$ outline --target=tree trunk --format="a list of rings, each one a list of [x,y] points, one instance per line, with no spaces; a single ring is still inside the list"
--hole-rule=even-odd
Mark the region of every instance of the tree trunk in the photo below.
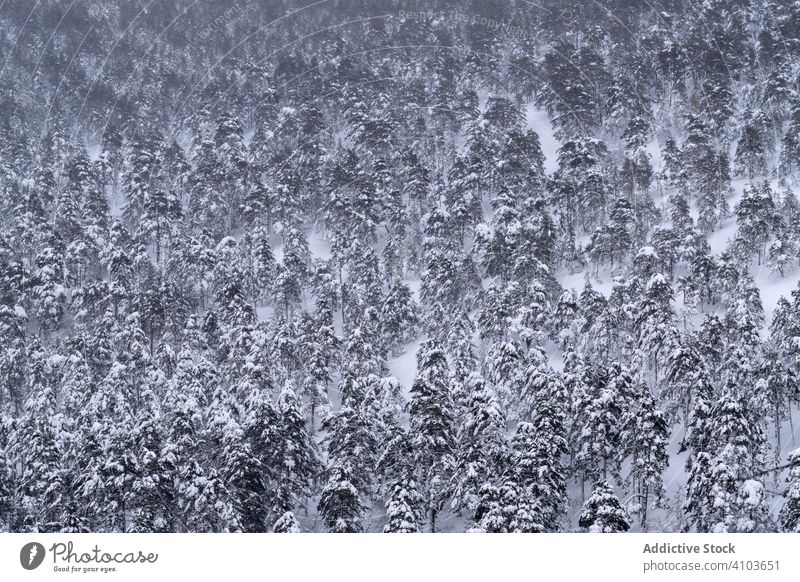
[[[641,520],[640,522],[642,531],[645,532],[647,531],[647,522],[648,500],[648,495],[646,487],[644,491],[641,495],[641,502],[642,506],[641,511]]]

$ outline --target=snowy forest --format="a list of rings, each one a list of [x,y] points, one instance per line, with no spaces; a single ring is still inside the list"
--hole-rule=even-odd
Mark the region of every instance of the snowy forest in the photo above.
[[[2,0],[0,15],[0,532],[800,532],[800,199],[800,2],[789,0],[425,0],[173,0]]]

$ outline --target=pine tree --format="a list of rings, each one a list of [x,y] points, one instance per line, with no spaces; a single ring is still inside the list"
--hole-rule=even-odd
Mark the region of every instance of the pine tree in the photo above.
[[[226,220],[219,220],[220,215],[228,219],[227,211],[228,207],[225,195],[227,190],[225,186],[225,170],[216,153],[214,143],[209,139],[203,139],[196,144],[194,155],[194,171],[189,179],[187,217],[195,230],[199,232],[206,231],[216,237],[220,237],[225,233]]]
[[[154,184],[158,171],[159,158],[156,143],[153,136],[146,133],[135,136],[128,146],[122,174],[122,188],[125,194],[126,200],[123,213],[128,226],[137,224],[144,211],[145,206],[156,184]]]
[[[417,356],[417,374],[411,387],[410,416],[410,424],[415,455],[418,479],[430,518],[429,526],[432,532],[436,532],[436,516],[444,504],[448,481],[452,472],[454,444],[453,413],[449,382],[449,369],[444,353],[437,343],[429,340],[420,346]]]
[[[7,455],[5,451],[8,444],[8,420],[5,415],[0,418],[0,532],[10,532],[14,518],[15,507],[14,506],[13,493],[12,470],[9,464]]]
[[[294,510],[312,493],[312,489],[322,468],[307,430],[307,422],[300,410],[299,403],[291,385],[286,383],[278,397],[277,411],[280,419],[278,430],[281,437],[280,450],[270,468],[274,478],[276,487],[272,491],[273,499],[273,511],[277,515]]]
[[[102,187],[110,186],[112,194],[115,198],[119,185],[119,179],[124,159],[123,154],[123,138],[117,126],[113,124],[108,124],[105,129],[101,138],[101,149],[98,162],[99,172],[99,181]]]
[[[789,455],[788,460],[791,465],[787,481],[789,484],[784,494],[786,501],[781,513],[781,524],[784,532],[796,532],[800,531],[800,451],[795,450]]]
[[[713,488],[712,459],[708,452],[697,452],[693,457],[687,482],[685,498],[682,505],[682,509],[686,516],[686,524],[683,531],[689,531],[693,528],[696,532],[707,532],[711,530],[712,524],[711,514],[715,505],[715,499]]]
[[[138,231],[147,241],[152,241],[155,246],[156,263],[160,263],[164,250],[168,250],[169,245],[176,235],[177,224],[182,216],[182,211],[180,201],[175,192],[171,190],[165,190],[160,188],[148,193],[145,197],[141,215],[138,222]]]
[[[623,417],[623,428],[620,440],[628,445],[624,447],[624,454],[630,458],[631,464],[627,480],[631,487],[633,494],[637,496],[636,506],[642,530],[648,531],[648,510],[652,507],[659,507],[665,496],[663,474],[669,465],[669,456],[667,452],[667,446],[669,439],[669,431],[662,413],[657,407],[648,387],[642,383],[639,388],[636,402],[632,402]]]
[[[244,183],[247,172],[247,160],[243,136],[244,130],[242,123],[230,114],[224,113],[217,119],[214,137],[215,152],[219,159],[227,179],[225,183],[226,189],[226,223],[229,231],[238,226],[236,212],[240,207],[246,187]]]
[[[800,101],[795,100],[792,104],[791,112],[788,126],[781,142],[781,151],[779,157],[778,169],[781,175],[785,176],[796,169],[796,161],[797,157],[800,152]]]
[[[300,525],[292,512],[287,512],[276,521],[273,527],[273,533],[300,533],[301,530]]]
[[[776,451],[781,451],[781,429],[785,420],[791,413],[791,403],[794,397],[798,392],[798,379],[794,373],[781,358],[778,347],[774,341],[770,341],[765,346],[763,359],[760,364],[757,374],[755,389],[761,393],[761,398],[766,408],[765,412],[770,416],[774,426],[775,446]]]
[[[473,519],[475,526],[471,531],[490,533],[507,533],[509,524],[504,511],[504,500],[500,489],[489,483],[484,483],[479,490],[479,499]]]
[[[127,369],[121,362],[115,361],[106,377],[92,395],[79,421],[80,447],[78,484],[83,501],[89,506],[89,513],[94,519],[94,527],[106,531],[128,531],[128,512],[134,500],[133,486],[139,469],[134,446],[133,387],[128,376]]]
[[[364,513],[367,508],[364,498],[369,495],[372,481],[376,447],[370,424],[359,411],[345,407],[327,418],[322,427],[328,431],[328,451],[329,457],[328,480],[323,488],[318,507],[321,516],[324,520],[329,531],[336,533],[362,532]]]
[[[415,305],[409,287],[400,282],[392,286],[385,298],[381,309],[380,318],[382,330],[386,337],[388,345],[395,351],[404,343],[414,338],[418,319]]]
[[[713,406],[715,401],[712,384],[706,378],[702,378],[696,387],[693,399],[694,403],[688,418],[686,433],[681,441],[680,452],[687,450],[692,451],[686,462],[687,470],[691,469],[695,455],[706,454],[712,450],[711,441],[713,435],[710,432],[710,420]]]
[[[37,316],[41,330],[47,334],[58,328],[65,311],[66,302],[65,281],[65,271],[63,259],[63,248],[60,241],[54,237],[49,243],[37,253],[35,260],[36,269],[35,276],[35,281],[32,291],[34,312]]]
[[[168,432],[163,455],[172,483],[172,494],[175,499],[175,513],[181,531],[237,531],[241,529],[236,517],[236,511],[228,491],[214,469],[208,470],[199,462],[203,458],[201,437],[204,431],[204,410],[206,398],[197,368],[188,353],[183,353],[179,359],[178,368],[165,396],[165,401],[168,408]]]
[[[575,462],[580,469],[583,480],[596,480],[600,477],[606,478],[610,474],[614,475],[617,471],[617,453],[620,444],[621,416],[625,404],[621,395],[610,382],[608,371],[603,368],[598,368],[594,371],[586,371],[582,390],[574,395],[573,408],[576,414],[576,424],[583,426],[576,443]]]
[[[751,180],[756,176],[765,174],[767,168],[766,157],[769,152],[769,146],[766,135],[768,123],[766,116],[761,111],[753,112],[748,110],[743,114],[744,122],[736,148],[734,163],[738,174],[744,174]]]
[[[515,479],[521,490],[520,496],[523,507],[518,508],[518,512],[524,512],[524,518],[518,514],[518,519],[523,520],[530,525],[536,524],[535,530],[557,531],[568,500],[566,481],[566,472],[561,460],[567,450],[567,445],[558,422],[563,422],[555,410],[548,410],[548,404],[543,402],[536,417],[536,423],[520,423],[511,442],[511,462],[515,475]]]
[[[310,339],[306,347],[306,362],[307,376],[304,386],[305,400],[309,402],[310,412],[310,425],[312,432],[316,429],[315,423],[318,408],[326,411],[329,404],[328,386],[332,380],[331,371],[338,358],[340,341],[335,332],[332,311],[328,299],[318,302],[316,316],[312,322],[313,328],[309,332]]]
[[[501,403],[508,405],[515,405],[520,399],[522,392],[522,384],[524,380],[523,355],[521,347],[515,342],[511,341],[493,343],[485,361],[486,377],[493,386],[496,394]]]
[[[353,483],[354,477],[352,468],[348,461],[343,461],[333,466],[329,474],[328,482],[322,490],[322,495],[318,507],[321,516],[325,521],[328,531],[335,533],[357,533],[363,531],[363,514],[366,508],[363,503],[361,495]]]
[[[466,391],[469,395],[467,407],[456,438],[457,446],[455,457],[455,468],[451,478],[453,486],[452,507],[456,510],[464,509],[474,511],[478,503],[480,487],[494,476],[504,472],[507,455],[506,432],[506,419],[491,389],[479,375],[473,374],[467,381]]]
[[[767,265],[772,275],[778,274],[782,278],[786,272],[793,263],[793,250],[792,243],[784,236],[780,236],[773,240],[769,245],[767,251]]]
[[[688,115],[685,129],[686,137],[683,149],[683,159],[689,168],[691,183],[699,193],[699,212],[698,227],[705,232],[709,232],[716,227],[720,219],[725,217],[728,209],[726,198],[730,188],[729,161],[726,153],[715,151],[712,144],[712,130],[704,119],[697,115]]]
[[[420,496],[413,480],[404,480],[393,485],[390,498],[387,502],[386,511],[387,522],[384,528],[384,533],[416,533],[420,531],[420,518],[416,509],[419,503]]]
[[[249,446],[251,453],[260,463],[263,473],[263,489],[264,493],[263,504],[265,525],[269,524],[268,518],[278,519],[281,515],[273,516],[270,512],[271,491],[278,486],[273,468],[276,459],[280,458],[282,440],[279,430],[281,420],[275,408],[272,404],[266,390],[251,378],[248,383],[250,391],[246,398],[246,405],[243,419],[241,424],[245,439]]]
[[[665,277],[660,274],[655,274],[647,281],[643,296],[639,303],[635,320],[638,344],[643,353],[651,355],[649,364],[653,367],[657,379],[660,370],[667,359],[670,347],[670,338],[674,336],[674,315],[671,303],[673,299],[673,291]]]
[[[407,431],[399,425],[395,425],[387,433],[377,467],[389,492],[386,504],[386,516],[387,522],[383,530],[387,533],[415,533],[421,531],[424,517],[423,499],[418,490],[415,479],[414,453],[411,438]]]
[[[56,395],[46,375],[44,353],[38,341],[32,340],[27,349],[27,370],[25,415],[21,418],[17,429],[12,435],[11,449],[19,463],[18,476],[22,497],[22,509],[25,513],[24,520],[37,531],[60,531],[59,510],[64,492],[62,465],[63,450],[70,435],[60,434],[58,423],[60,418],[57,412]]]
[[[706,395],[710,384],[707,371],[697,348],[693,343],[680,336],[677,341],[672,345],[667,357],[664,379],[665,387],[662,397],[669,402],[667,410],[675,415],[682,408],[684,420],[689,420],[691,403],[696,400],[698,393],[702,394],[701,398]]]
[[[147,387],[142,395],[142,405],[135,421],[133,437],[137,452],[137,463],[139,470],[132,484],[133,503],[135,507],[131,520],[131,532],[171,532],[175,525],[171,514],[172,508],[171,488],[162,453],[164,438],[156,389],[164,382],[163,377],[154,371]]]
[[[266,494],[263,474],[264,469],[245,438],[241,426],[229,417],[228,422],[220,427],[223,432],[219,454],[221,465],[219,475],[228,488],[232,507],[236,516],[236,520],[243,532],[257,533],[265,531],[265,517],[267,510],[265,503]]]
[[[579,526],[593,533],[616,533],[628,531],[630,527],[629,518],[607,481],[598,481],[594,486],[593,494],[583,505],[579,521]]]
[[[690,212],[690,207],[685,195],[681,192],[670,197],[670,215],[673,228],[679,233],[683,233],[691,229],[694,224]]]
[[[726,338],[725,331],[725,327],[717,314],[711,313],[705,316],[698,331],[698,351],[705,363],[707,371],[712,378],[719,378],[719,368],[722,362],[724,348]]]
[[[207,453],[208,458],[207,465],[214,467],[229,504],[233,520],[242,531],[255,533],[266,531],[266,498],[265,467],[254,451],[238,419],[238,412],[230,392],[218,385],[214,388],[207,410],[207,418],[201,446]]]
[[[674,138],[671,137],[666,139],[664,147],[662,149],[662,159],[664,164],[661,176],[670,186],[678,191],[678,196],[682,196],[687,184],[687,175],[686,168],[683,162],[683,153],[678,146]]]
[[[711,490],[708,494],[714,501],[704,520],[696,524],[698,528],[703,527],[708,531],[729,532],[767,531],[773,527],[765,502],[763,485],[755,476],[762,464],[761,451],[765,440],[760,420],[747,405],[736,398],[734,386],[729,381],[722,396],[713,407],[709,423],[709,431],[712,436],[709,446],[715,456],[708,461],[705,477],[697,480],[707,483],[703,490]],[[696,505],[694,496],[686,501],[690,508]]]
[[[759,187],[753,187],[745,189],[743,196],[735,210],[738,225],[737,242],[740,247],[738,254],[743,260],[749,260],[753,254],[757,254],[760,265],[765,250],[765,246],[774,231],[779,221],[769,185],[766,182]]]
[[[725,448],[729,450],[727,462],[737,479],[748,479],[761,465],[760,449],[765,440],[765,436],[761,424],[761,419],[754,417],[752,409],[738,397],[735,388],[730,383],[725,386],[725,391],[722,396],[713,406],[709,424],[709,432],[712,436],[710,447],[713,452],[720,454]]]

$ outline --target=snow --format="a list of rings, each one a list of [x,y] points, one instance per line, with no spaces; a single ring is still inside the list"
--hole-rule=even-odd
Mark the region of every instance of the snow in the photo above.
[[[90,161],[94,162],[98,160],[100,156],[101,152],[101,144],[98,140],[98,142],[89,144],[87,146],[87,154],[90,160]]]
[[[425,338],[421,336],[405,346],[405,350],[402,354],[390,358],[388,363],[391,376],[397,379],[404,389],[404,393],[407,397],[416,372],[416,354],[420,345]]]
[[[235,238],[231,236],[227,236],[222,238],[216,246],[216,250],[218,251],[222,249],[227,246],[235,246],[237,243]]]
[[[792,291],[797,289],[800,278],[800,270],[797,266],[783,277],[771,274],[764,263],[755,272],[751,271],[756,284],[759,289],[764,310],[765,316],[767,322],[771,321],[774,311],[781,296],[785,297],[789,299]]]
[[[329,260],[331,256],[330,242],[324,238],[322,228],[312,228],[309,237],[308,235],[309,251],[312,257],[321,260]]]
[[[243,142],[245,146],[249,146],[255,133],[255,128],[249,128],[243,132]]]
[[[657,172],[663,167],[663,161],[661,155],[662,146],[657,139],[651,139],[645,147],[646,151],[650,158],[653,169]]]
[[[560,270],[556,272],[556,277],[560,284],[566,289],[573,289],[580,295],[588,279],[594,289],[602,294],[606,297],[610,296],[614,286],[614,279],[609,272],[601,270],[599,277],[594,277],[590,271],[578,271],[571,273]]]
[[[652,276],[648,282],[647,287],[648,290],[655,286],[659,286],[660,287],[664,286],[668,286],[666,279],[662,274],[658,273]]]
[[[267,321],[271,320],[275,311],[272,306],[258,306],[256,309],[257,319],[260,321]]]
[[[48,363],[53,367],[59,367],[66,362],[68,358],[65,356],[56,354],[48,356]]]
[[[740,489],[744,499],[745,504],[754,507],[758,505],[762,499],[764,494],[764,486],[762,482],[749,479],[744,481]]]
[[[554,134],[554,129],[551,121],[546,112],[538,108],[532,101],[525,106],[525,111],[526,121],[529,129],[533,129],[538,134],[542,151],[544,155],[544,168],[547,173],[553,173],[557,168],[557,151],[561,144],[559,143]]]

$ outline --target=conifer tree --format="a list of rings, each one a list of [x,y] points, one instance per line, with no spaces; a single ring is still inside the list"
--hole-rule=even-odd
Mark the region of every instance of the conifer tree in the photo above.
[[[608,371],[602,367],[592,372],[586,371],[582,390],[574,396],[573,410],[581,412],[576,424],[583,426],[576,443],[577,449],[575,459],[584,480],[594,480],[617,474],[617,452],[619,448],[623,405],[622,396],[609,381]]]
[[[399,346],[413,338],[417,327],[418,318],[414,302],[409,288],[398,281],[388,292],[381,307],[380,319],[383,332],[387,338],[387,343],[393,350],[397,350]]]
[[[791,465],[787,479],[789,484],[785,492],[786,501],[781,513],[781,523],[784,531],[789,532],[797,532],[800,528],[800,454],[796,450],[789,454],[788,460]]]
[[[491,389],[479,375],[474,374],[467,380],[466,391],[469,394],[467,408],[456,437],[457,444],[454,471],[451,479],[453,484],[452,505],[455,510],[466,509],[474,512],[477,505],[480,488],[494,476],[504,472],[507,460],[506,419]]]
[[[164,439],[156,389],[163,381],[156,371],[153,375],[142,395],[142,405],[136,417],[133,436],[137,451],[137,463],[139,470],[132,484],[133,502],[134,508],[132,517],[131,532],[169,532],[175,527],[171,494],[172,490],[162,454]]]
[[[270,467],[270,471],[274,476],[276,486],[273,490],[273,510],[276,515],[295,510],[312,492],[313,487],[322,468],[307,430],[307,422],[300,409],[298,401],[291,384],[285,384],[279,396],[277,406],[279,420],[278,431],[281,437],[280,450]]]
[[[387,522],[383,530],[387,533],[415,533],[421,531],[424,518],[423,498],[418,490],[415,479],[414,453],[410,434],[402,427],[396,424],[386,434],[378,464],[378,468],[384,482],[388,495],[386,503],[386,514]]]
[[[669,464],[667,449],[669,434],[667,424],[661,412],[657,407],[648,387],[642,384],[636,397],[636,402],[632,402],[624,416],[621,443],[627,443],[623,450],[626,456],[630,457],[631,465],[627,480],[631,487],[633,494],[637,497],[635,506],[639,515],[642,531],[648,531],[648,512],[651,507],[659,507],[663,501],[665,494],[663,475]]]
[[[328,482],[323,489],[318,509],[325,522],[329,532],[336,533],[355,533],[363,531],[363,514],[366,508],[359,492],[353,483],[354,477],[352,467],[348,461],[344,461],[333,466],[329,475]]]
[[[14,509],[13,493],[12,470],[9,464],[7,455],[5,451],[8,445],[8,435],[7,420],[4,415],[0,420],[0,531],[9,533],[12,529],[12,523],[14,520]]]
[[[62,441],[65,435],[59,434],[56,395],[47,378],[43,350],[38,341],[32,340],[27,349],[27,371],[25,416],[20,421],[19,426],[12,436],[11,450],[15,452],[21,468],[18,474],[19,484],[22,494],[22,509],[26,523],[37,531],[60,531],[60,505],[64,494],[63,485],[62,452],[67,443]]]
[[[628,531],[630,527],[630,521],[628,516],[607,481],[598,481],[595,485],[591,497],[584,503],[579,520],[579,526],[592,533],[616,533]]]
[[[715,504],[715,499],[713,488],[712,460],[710,454],[702,451],[693,455],[686,488],[686,492],[682,507],[686,519],[685,532],[693,529],[698,532],[709,532],[712,526],[712,519],[711,514]]]
[[[417,373],[411,388],[411,398],[409,410],[413,446],[415,451],[418,482],[421,486],[429,517],[430,531],[436,532],[436,517],[445,502],[447,491],[447,484],[452,473],[454,446],[454,425],[452,403],[449,382],[449,369],[444,353],[436,342],[428,341],[421,345],[417,357]]]
[[[300,533],[301,530],[300,525],[292,512],[287,512],[276,521],[273,527],[273,533]]]
[[[386,507],[387,522],[384,528],[384,533],[416,533],[420,531],[420,518],[417,511],[420,496],[412,479],[394,483],[392,487],[391,494]]]

